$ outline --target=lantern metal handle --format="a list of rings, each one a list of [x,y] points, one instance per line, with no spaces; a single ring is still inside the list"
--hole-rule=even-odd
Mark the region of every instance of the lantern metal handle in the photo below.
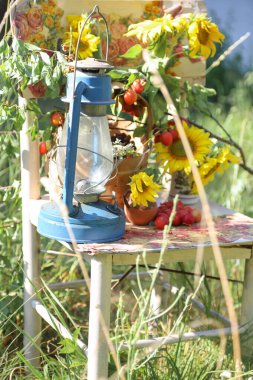
[[[84,28],[88,22],[93,16],[97,14],[98,15],[102,18],[105,24],[106,30],[106,48],[105,61],[109,60],[108,59],[109,43],[109,33],[108,24],[105,18],[101,12],[99,10],[99,6],[97,5],[95,5],[93,9],[86,19],[85,21],[82,25],[78,38],[75,52],[74,69],[73,88],[73,98],[74,96],[75,89],[76,75],[76,71],[78,56],[79,47],[82,35]]]

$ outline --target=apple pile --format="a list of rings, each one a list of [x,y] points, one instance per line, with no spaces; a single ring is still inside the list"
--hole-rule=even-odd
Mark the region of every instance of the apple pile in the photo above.
[[[176,211],[172,223],[173,226],[186,225],[190,226],[192,224],[200,222],[201,218],[201,214],[200,210],[184,205],[182,201],[178,200],[176,207]],[[173,207],[173,201],[166,201],[159,206],[157,215],[154,221],[154,224],[158,230],[159,229],[163,230],[165,225],[169,225],[169,220],[172,213]]]

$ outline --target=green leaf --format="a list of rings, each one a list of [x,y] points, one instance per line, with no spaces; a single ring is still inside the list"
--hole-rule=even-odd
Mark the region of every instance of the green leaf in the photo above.
[[[43,135],[43,139],[44,141],[48,141],[51,140],[52,134],[52,130],[51,126],[49,127],[47,127],[44,131]]]
[[[30,370],[32,375],[35,376],[36,379],[40,380],[44,380],[44,375],[31,364],[25,357],[21,352],[17,352],[17,355],[21,360]]]
[[[126,82],[126,87],[127,87],[131,84],[132,84],[135,79],[138,78],[138,75],[137,75],[133,73],[129,76],[127,83]]]
[[[115,101],[115,104],[111,104],[111,110],[113,115],[119,116],[120,112],[121,114],[122,109],[122,105],[120,101],[119,102],[119,97],[118,95],[115,99],[116,103]]]
[[[111,70],[109,73],[109,74],[113,81],[114,80],[118,80],[128,78],[129,74],[129,71],[126,69],[114,69],[116,70]]]
[[[51,61],[49,55],[46,53],[42,51],[39,52],[41,53],[39,53],[41,57],[43,62],[48,65],[51,65]]]
[[[17,55],[24,56],[28,53],[28,49],[23,41],[14,37],[13,40],[12,46],[13,50]]]
[[[21,92],[23,92],[26,88],[28,84],[29,80],[28,78],[24,77],[22,81],[19,83]]]
[[[43,63],[41,61],[37,61],[37,63],[33,66],[32,71],[33,82],[31,83],[36,83],[39,79],[40,81],[42,69],[43,67]]]
[[[141,45],[139,44],[137,44],[128,49],[128,51],[124,54],[119,57],[126,59],[135,59],[139,57],[142,52],[143,49]]]
[[[56,56],[59,63],[63,64],[67,64],[67,63],[66,59],[65,59],[63,54],[58,51],[56,51]]]
[[[61,77],[61,70],[59,66],[56,66],[54,69],[53,74],[53,78],[58,81]]]
[[[167,44],[168,43],[167,38],[167,33],[164,33],[158,40],[155,44],[154,46],[153,53],[156,57],[163,58],[165,56]]]
[[[8,47],[8,45],[5,39],[2,39],[0,43],[0,54],[3,53],[5,53],[7,51]]]
[[[36,101],[34,100],[29,100],[28,105],[28,109],[31,111],[35,112],[35,113],[40,115],[42,112],[40,107]]]
[[[28,133],[31,137],[32,141],[34,141],[38,136],[38,132],[39,132],[36,124],[31,125],[28,129],[27,132],[27,135]]]
[[[64,339],[59,342],[64,346],[58,351],[62,354],[71,354],[75,352],[76,348],[76,343],[71,340],[67,338]]]
[[[134,131],[134,137],[140,137],[144,136],[146,132],[146,128],[144,127],[137,127]]]
[[[53,82],[53,80],[52,73],[49,71],[48,71],[44,79],[45,80],[45,84],[49,87],[51,87]]]

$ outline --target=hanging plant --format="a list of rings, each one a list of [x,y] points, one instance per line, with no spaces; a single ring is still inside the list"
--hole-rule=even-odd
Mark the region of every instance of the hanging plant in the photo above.
[[[51,121],[52,114],[59,111],[58,109],[52,109],[48,112],[44,112],[41,107],[41,103],[36,101],[39,99],[53,99],[57,98],[65,92],[66,74],[68,70],[67,63],[63,55],[59,52],[46,50],[22,41],[14,37],[11,44],[7,37],[0,42],[0,86],[1,90],[0,117],[0,127],[4,126],[5,130],[20,130],[23,124],[26,110],[32,111],[35,115],[34,122],[29,129],[32,139],[36,138],[39,134],[41,140],[47,142],[47,149],[50,150],[51,143],[53,139],[54,132],[57,128]],[[26,98],[28,101],[25,107],[19,105],[17,95]]]
[[[24,42],[14,37],[12,44],[9,46],[7,40],[3,39],[0,44],[0,56],[1,68],[4,72],[1,76],[2,81],[8,76],[10,79],[12,89],[18,90],[19,94],[29,98],[39,98],[43,97],[50,98],[55,98],[59,96],[63,93],[66,82],[66,77],[65,73],[67,68],[65,59],[61,53],[44,50],[38,47]],[[10,84],[9,81],[3,90],[3,96]]]

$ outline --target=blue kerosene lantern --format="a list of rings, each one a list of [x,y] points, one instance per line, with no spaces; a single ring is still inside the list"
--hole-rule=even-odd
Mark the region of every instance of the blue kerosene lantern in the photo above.
[[[83,61],[77,61],[74,73],[69,74],[67,80],[67,95],[62,100],[69,103],[69,112],[64,126],[62,137],[57,148],[57,164],[59,176],[63,179],[63,190],[62,201],[67,207],[69,215],[67,225],[56,203],[50,202],[44,205],[40,211],[38,223],[38,231],[41,235],[58,240],[68,242],[72,240],[69,233],[69,226],[77,243],[100,242],[107,242],[117,240],[123,236],[125,229],[125,219],[123,210],[118,207],[117,203],[111,204],[102,200],[102,195],[105,190],[104,186],[108,180],[113,170],[113,149],[110,137],[108,122],[106,115],[108,105],[114,102],[111,97],[111,79],[105,72],[112,67],[107,62],[91,58]]]

